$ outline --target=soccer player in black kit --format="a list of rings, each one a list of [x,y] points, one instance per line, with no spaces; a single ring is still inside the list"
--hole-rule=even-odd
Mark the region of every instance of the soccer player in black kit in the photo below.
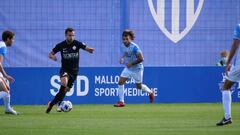
[[[46,111],[46,113],[49,113],[54,105],[62,102],[67,92],[72,88],[74,81],[75,81],[78,74],[79,64],[79,50],[82,49],[90,53],[93,53],[94,49],[94,48],[87,47],[85,44],[76,40],[75,39],[75,30],[72,28],[68,28],[65,30],[65,34],[66,40],[63,41],[57,44],[52,50],[49,54],[49,58],[55,61],[57,61],[57,59],[55,55],[58,52],[62,53],[61,54],[61,64],[60,74],[61,86],[59,90],[59,91],[51,102],[49,102],[48,107]]]

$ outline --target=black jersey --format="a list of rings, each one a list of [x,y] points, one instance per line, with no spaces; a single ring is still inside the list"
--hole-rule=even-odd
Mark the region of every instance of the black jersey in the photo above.
[[[81,49],[85,50],[86,49],[86,45],[83,43],[76,40],[74,40],[71,44],[67,44],[66,40],[64,41],[63,41],[57,44],[52,50],[55,54],[60,51],[61,53],[61,58],[62,68],[68,70],[72,70],[77,71],[79,67],[79,50]]]

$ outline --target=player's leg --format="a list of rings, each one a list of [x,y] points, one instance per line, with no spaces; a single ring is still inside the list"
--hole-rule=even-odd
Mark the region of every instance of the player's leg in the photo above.
[[[120,77],[120,79],[118,85],[118,91],[119,97],[119,101],[124,102],[124,92],[125,94],[124,87],[125,82],[129,79],[125,77]]]
[[[69,76],[67,72],[61,71],[60,72],[60,76],[61,86],[58,92],[52,101],[48,104],[48,109],[47,107],[46,113],[49,113],[54,105],[58,103],[63,100],[63,99],[65,96],[67,91],[67,87]]]
[[[69,78],[68,76],[65,76],[60,78],[61,82],[61,86],[58,93],[56,95],[53,101],[52,102],[53,105],[57,104],[62,101],[65,96],[68,89],[67,85]]]
[[[9,87],[3,78],[0,77],[0,99],[3,98],[5,109],[5,113],[8,114],[18,115],[19,113],[17,112],[11,107],[10,102],[11,101],[10,98],[10,93],[9,89],[10,91]]]
[[[127,81],[130,76],[130,73],[128,69],[126,68],[125,67],[121,74],[118,84],[118,92],[119,100],[115,105],[114,103],[114,107],[123,107],[125,106],[124,95],[125,91],[124,86],[125,82]]]
[[[240,77],[240,72],[239,67],[235,67],[230,71],[229,75],[225,81],[222,89],[222,100],[224,113],[224,117],[221,121],[216,124],[218,126],[227,125],[225,124],[230,124],[232,123],[231,114],[231,103],[232,101],[231,92],[230,90],[234,83],[239,81]]]
[[[68,75],[69,78],[67,82],[68,83],[64,85],[66,85],[65,94],[63,95],[62,96],[59,100],[58,105],[57,112],[62,112],[62,111],[59,105],[60,105],[60,104],[63,100],[67,92],[70,91],[70,90],[72,87],[77,77],[77,72],[75,73],[69,73],[69,77]],[[65,81],[64,83],[66,83]]]
[[[129,79],[125,77],[120,77],[120,79],[118,83],[118,92],[119,100],[115,105],[114,103],[114,107],[124,107],[125,106],[124,95],[125,91],[124,86],[125,82]]]
[[[7,95],[8,93],[4,91],[0,91],[0,99],[1,99]],[[2,89],[1,87],[0,89]]]
[[[8,92],[9,94],[9,89],[8,88],[4,83],[2,78],[0,76],[0,99],[5,98],[3,97],[7,96]]]
[[[150,89],[147,85],[143,84],[142,85],[143,77],[143,70],[139,70],[141,71],[134,72],[132,75],[132,76],[135,81],[137,89],[145,91],[149,94],[150,103],[153,103],[154,101],[154,91],[150,90]]]
[[[230,90],[234,83],[235,82],[233,82],[229,80],[225,80],[222,90],[222,101],[224,113],[224,118],[215,125],[219,126],[226,125],[226,124],[230,124],[232,123],[231,118],[231,104],[232,100],[231,96],[231,92]]]

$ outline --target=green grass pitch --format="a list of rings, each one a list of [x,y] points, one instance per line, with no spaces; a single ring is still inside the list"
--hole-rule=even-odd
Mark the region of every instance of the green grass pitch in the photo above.
[[[215,123],[223,117],[222,104],[214,104],[133,104],[129,104],[123,108],[115,108],[111,105],[74,105],[73,110],[68,113],[56,113],[56,106],[49,115],[44,113],[46,106],[15,106],[14,108],[22,114],[17,116],[6,115],[2,113],[0,115],[0,135],[240,135],[240,103],[234,103],[232,106],[232,110],[233,124],[222,127],[216,127]],[[3,108],[1,105],[0,109],[2,112]]]

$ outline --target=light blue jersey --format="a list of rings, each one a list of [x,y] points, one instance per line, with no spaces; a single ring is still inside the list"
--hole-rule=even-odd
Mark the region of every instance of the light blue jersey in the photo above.
[[[233,39],[236,40],[240,40],[240,24],[238,24],[234,31],[234,35]],[[235,66],[240,66],[240,50],[238,47],[237,55],[235,63]]]
[[[138,46],[138,45],[133,42],[131,42],[130,46],[126,47],[125,45],[121,45],[123,46],[123,52],[125,55],[125,59],[124,63],[127,65],[128,63],[133,62],[137,60],[137,54],[140,54],[138,53],[142,54],[142,52]],[[134,71],[138,71],[142,69],[143,69],[143,65],[144,64],[141,63],[137,64],[133,66],[130,68],[128,69]]]
[[[2,41],[0,41],[0,55],[5,56],[7,52],[6,44]]]

